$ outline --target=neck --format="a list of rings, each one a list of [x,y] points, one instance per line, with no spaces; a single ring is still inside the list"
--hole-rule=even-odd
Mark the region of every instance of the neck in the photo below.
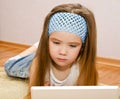
[[[61,71],[65,71],[69,69],[70,69],[73,64],[69,65],[63,67],[56,64],[57,63],[52,62],[52,68],[58,69],[56,70],[63,72]]]
[[[62,69],[64,68],[60,69],[62,68],[59,69],[52,65],[52,71],[54,75],[57,79],[63,81],[61,80],[65,80],[68,76],[70,72],[71,69],[70,68]]]

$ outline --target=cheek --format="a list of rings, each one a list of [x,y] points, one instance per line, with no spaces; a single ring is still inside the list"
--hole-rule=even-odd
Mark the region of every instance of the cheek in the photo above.
[[[56,53],[57,50],[55,46],[51,43],[49,43],[49,53],[52,58]]]
[[[81,47],[79,48],[78,48],[69,52],[69,58],[70,56],[72,60],[76,60],[76,59],[78,56],[80,52]]]

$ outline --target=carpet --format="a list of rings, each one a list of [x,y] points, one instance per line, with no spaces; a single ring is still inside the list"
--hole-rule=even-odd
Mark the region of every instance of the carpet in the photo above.
[[[22,79],[18,78],[8,77],[5,72],[3,67],[0,67],[0,99],[24,99],[25,95],[27,94],[28,86],[28,80],[26,79]],[[103,86],[106,84],[100,84],[99,85]],[[120,88],[119,90],[119,96],[120,94]],[[120,99],[120,95],[119,98]]]
[[[0,67],[0,99],[24,99],[25,96],[27,92],[28,86],[28,80],[26,79],[22,79],[18,78],[8,77],[5,72],[3,67]]]

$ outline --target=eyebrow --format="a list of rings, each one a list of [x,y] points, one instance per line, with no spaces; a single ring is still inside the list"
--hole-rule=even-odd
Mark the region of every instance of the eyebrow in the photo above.
[[[82,43],[75,41],[73,42],[69,42],[69,44],[72,44],[81,45]],[[62,41],[56,38],[52,37],[49,39],[57,41],[62,42]]]
[[[62,41],[56,38],[52,37],[49,39],[58,41],[62,42]]]

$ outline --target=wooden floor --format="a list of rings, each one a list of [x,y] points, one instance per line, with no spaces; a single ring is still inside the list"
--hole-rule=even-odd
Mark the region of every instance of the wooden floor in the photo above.
[[[104,84],[111,85],[116,85],[120,86],[120,67],[112,67],[110,66],[97,64],[97,67],[99,75],[99,82]],[[0,43],[0,66],[3,66],[4,62],[11,57],[16,55],[21,52],[27,48],[29,47],[24,48],[9,46],[7,44],[7,46],[3,44]]]

